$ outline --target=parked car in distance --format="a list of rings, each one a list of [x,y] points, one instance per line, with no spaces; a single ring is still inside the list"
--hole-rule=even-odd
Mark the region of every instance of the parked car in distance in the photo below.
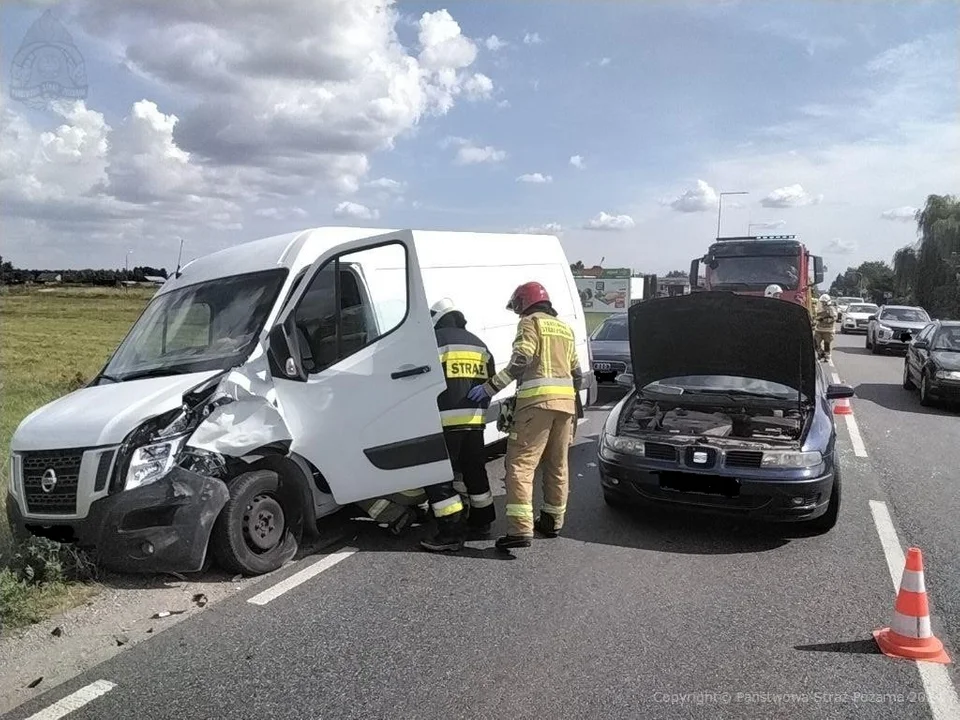
[[[630,365],[630,345],[628,331],[628,317],[626,313],[622,313],[609,316],[596,328],[589,338],[590,352],[592,360],[592,368],[598,382],[613,382],[617,375],[626,372]]]
[[[836,305],[838,313],[838,320],[841,320],[843,316],[848,310],[849,305],[854,304],[861,304],[865,302],[865,299],[861,297],[847,297],[846,296],[837,298]]]
[[[912,338],[932,320],[924,309],[916,306],[885,305],[880,307],[877,313],[870,316],[866,334],[865,347],[875,355],[889,349],[904,350]]]
[[[909,390],[919,389],[921,405],[930,406],[937,401],[960,403],[960,321],[934,321],[925,327],[908,345],[904,362],[903,379],[903,388]]]
[[[842,495],[832,400],[853,396],[851,386],[832,383],[816,358],[808,311],[798,304],[721,292],[705,292],[680,297],[648,300],[629,309],[629,331],[632,351],[630,371],[616,379],[631,391],[611,410],[600,436],[598,458],[603,494],[608,505],[636,504],[704,511],[768,520],[802,522],[816,532],[825,532],[835,525]]]
[[[860,304],[850,304],[847,309],[841,321],[841,326],[840,330],[841,334],[845,334],[853,332],[866,332],[870,317],[879,311],[879,307],[871,303],[864,303]]]

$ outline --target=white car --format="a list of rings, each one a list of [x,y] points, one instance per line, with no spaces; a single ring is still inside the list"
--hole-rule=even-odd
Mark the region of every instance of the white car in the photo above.
[[[869,303],[849,304],[841,321],[841,326],[840,330],[841,334],[846,334],[854,332],[866,332],[869,322],[870,317],[878,312],[879,308],[877,305]]]
[[[836,303],[838,314],[838,320],[842,320],[843,317],[848,310],[849,306],[853,304],[860,304],[865,303],[865,299],[861,297],[848,297],[844,296],[837,299]]]

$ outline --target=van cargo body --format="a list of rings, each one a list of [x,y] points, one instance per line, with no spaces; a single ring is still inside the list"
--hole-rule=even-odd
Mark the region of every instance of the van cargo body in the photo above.
[[[8,519],[15,532],[40,535],[94,549],[103,565],[131,571],[194,571],[202,568],[209,550],[222,567],[249,574],[269,573],[293,555],[301,536],[317,533],[317,520],[350,503],[449,480],[453,475],[442,434],[437,399],[446,386],[429,315],[430,304],[449,296],[465,314],[469,329],[487,342],[500,370],[508,363],[518,318],[504,307],[516,285],[535,279],[547,287],[559,316],[574,328],[584,378],[592,381],[583,313],[570,267],[557,238],[553,236],[324,227],[247,242],[195,260],[165,282],[100,373],[88,386],[43,406],[23,420],[11,440],[12,473],[7,500]],[[512,385],[492,400],[485,435],[488,445],[504,438],[495,423],[501,401],[516,392]],[[596,391],[591,382],[580,391],[583,405],[593,404]]]

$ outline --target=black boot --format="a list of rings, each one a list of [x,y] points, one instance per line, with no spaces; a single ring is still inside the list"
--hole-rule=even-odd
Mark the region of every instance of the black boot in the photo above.
[[[492,524],[490,523],[481,524],[477,523],[468,524],[467,535],[467,539],[472,540],[483,540],[488,539],[491,531]]]
[[[559,536],[559,529],[556,528],[555,522],[555,518],[551,515],[547,513],[541,513],[535,521],[535,530],[545,537],[548,538],[555,538]]]
[[[461,512],[452,518],[438,519],[438,530],[434,537],[420,541],[421,548],[431,552],[458,552],[463,548],[465,531]]]
[[[504,550],[504,551],[517,548],[526,548],[531,546],[531,539],[525,536],[505,535],[497,540],[495,545],[498,550]]]
[[[417,511],[413,508],[405,508],[401,516],[387,526],[387,530],[391,535],[400,536],[408,527],[416,522],[417,518]]]

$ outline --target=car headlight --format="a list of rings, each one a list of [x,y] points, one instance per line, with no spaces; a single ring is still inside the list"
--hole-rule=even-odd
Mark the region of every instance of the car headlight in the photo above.
[[[643,456],[645,452],[645,446],[643,441],[632,438],[612,435],[604,435],[603,442],[608,448],[619,453]]]
[[[936,379],[949,380],[960,380],[960,371],[956,370],[940,370],[935,373]]]
[[[806,468],[815,467],[821,464],[823,460],[821,453],[816,451],[803,452],[791,451],[767,451],[763,452],[762,467],[788,468]]]
[[[124,489],[129,490],[150,484],[158,480],[171,470],[188,435],[182,435],[174,438],[166,438],[160,441],[139,447],[133,451],[126,476]]]
[[[883,325],[879,325],[878,330],[879,334],[884,337],[892,337],[892,329],[888,327]]]

